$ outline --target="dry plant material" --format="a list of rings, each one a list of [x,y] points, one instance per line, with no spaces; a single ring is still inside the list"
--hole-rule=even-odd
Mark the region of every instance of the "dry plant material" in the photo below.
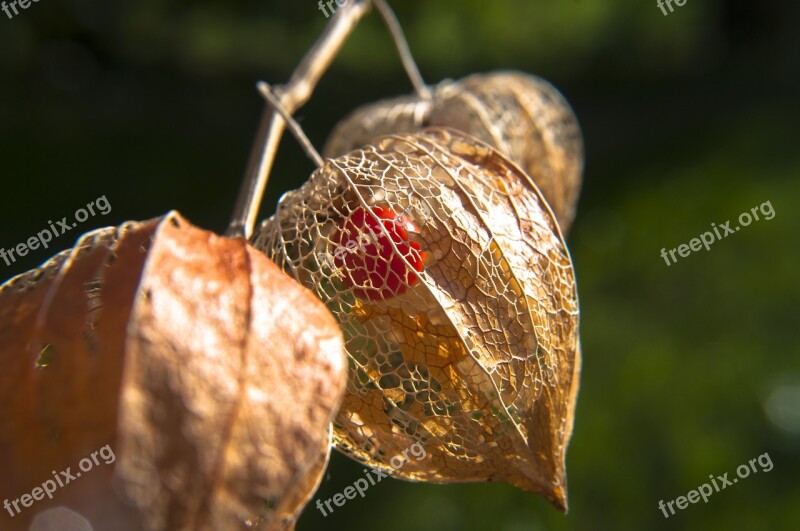
[[[0,353],[4,370],[0,374],[0,498],[16,499],[70,466],[74,475],[81,459],[108,444],[116,456],[114,463],[97,465],[54,493],[52,502],[45,497],[13,518],[0,515],[1,528],[25,529],[35,514],[59,504],[82,514],[96,530],[159,529],[243,529],[250,525],[265,529],[291,528],[291,521],[319,481],[319,457],[329,443],[329,424],[340,402],[346,374],[341,332],[331,315],[317,299],[241,239],[224,238],[194,227],[174,212],[154,220],[95,231],[82,237],[73,249],[57,255],[47,263],[0,286]]]
[[[428,126],[452,127],[467,133],[497,148],[530,175],[555,213],[562,231],[567,233],[574,217],[583,172],[583,143],[578,121],[568,103],[555,87],[541,78],[517,72],[499,72],[473,75],[456,82],[446,81],[435,87],[430,100],[414,96],[407,96],[366,105],[358,109],[339,123],[329,137],[323,153],[327,157],[336,157],[369,143],[379,136],[394,133],[414,132]]]
[[[430,482],[503,481],[543,495],[559,508],[566,509],[565,453],[572,426],[580,363],[578,344],[578,303],[572,262],[554,217],[530,177],[493,148],[453,129],[428,129],[420,133],[389,135],[362,149],[328,161],[301,188],[282,196],[275,215],[263,222],[253,242],[321,298],[341,323],[350,360],[347,394],[333,428],[336,447],[360,461],[401,478]],[[416,442],[423,444],[428,457],[407,461],[398,471],[390,463]]]
[[[320,446],[318,455],[307,463],[306,471],[298,475],[299,480],[292,485],[283,496],[279,505],[275,507],[273,517],[279,531],[294,531],[298,519],[319,488],[327,470],[332,448],[332,427],[329,423],[328,436]],[[255,528],[261,521],[256,521]],[[274,524],[270,529],[275,528]]]

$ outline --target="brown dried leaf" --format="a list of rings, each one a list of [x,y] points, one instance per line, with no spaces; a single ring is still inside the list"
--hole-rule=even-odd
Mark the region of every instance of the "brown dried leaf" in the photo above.
[[[567,234],[574,217],[583,172],[583,144],[578,122],[568,103],[555,87],[541,78],[517,72],[499,72],[473,75],[456,82],[446,81],[433,88],[433,103],[411,96],[381,101],[361,107],[340,122],[329,137],[323,153],[328,157],[340,156],[385,134],[414,132],[428,126],[452,127],[467,133],[497,148],[528,173],[540,189],[556,215],[562,231]]]
[[[578,300],[570,257],[551,211],[527,175],[492,148],[454,130],[428,129],[419,134],[383,136],[375,145],[326,162],[302,188],[284,195],[274,216],[264,222],[254,243],[319,295],[343,326],[350,364],[347,394],[334,426],[337,448],[368,464],[405,479],[439,482],[468,481],[503,481],[543,495],[563,510],[566,506],[565,452],[572,426],[580,363],[578,344]],[[395,470],[391,463],[419,440],[428,454]],[[402,222],[419,252],[388,219],[401,211],[409,218]],[[419,254],[424,255],[424,269],[417,268]],[[364,237],[364,233],[377,227],[380,233]],[[354,233],[352,226],[364,228],[363,234]],[[400,287],[386,288],[400,279]]]
[[[14,500],[52,477],[51,470],[64,470],[105,445],[112,447],[117,461],[92,470],[15,517],[3,517],[22,530],[37,513],[58,504],[80,512],[97,529],[242,529],[246,522],[260,517],[266,529],[280,529],[304,498],[302,489],[312,487],[320,449],[327,445],[330,419],[340,399],[344,383],[344,359],[339,328],[320,302],[242,240],[223,238],[191,226],[175,212],[159,219],[96,231],[83,237],[74,248],[53,258],[49,263],[0,286],[0,354],[5,371],[0,374],[0,469],[4,470],[0,497]],[[265,512],[267,501],[281,510]]]

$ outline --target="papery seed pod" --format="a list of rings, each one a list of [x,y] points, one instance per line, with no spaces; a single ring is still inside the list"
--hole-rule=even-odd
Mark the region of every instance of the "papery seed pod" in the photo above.
[[[428,126],[445,126],[461,130],[497,148],[528,173],[543,193],[557,217],[562,231],[567,232],[573,220],[582,178],[583,164],[583,143],[578,122],[568,103],[555,87],[541,78],[517,72],[499,72],[473,75],[456,82],[445,81],[434,88],[432,101],[406,96],[363,106],[341,121],[331,133],[323,153],[328,157],[338,156],[369,143],[378,136],[392,133],[413,132]]]
[[[252,242],[320,297],[342,325],[350,364],[346,396],[333,428],[336,448],[367,464],[404,479],[438,482],[503,481],[543,495],[563,510],[566,506],[565,452],[572,426],[579,367],[577,293],[570,257],[553,215],[529,176],[491,147],[453,129],[428,129],[416,134],[390,135],[365,148],[326,162],[302,187],[281,197],[276,214],[261,225]],[[370,273],[356,283],[352,269],[369,263]],[[414,459],[407,452],[418,441],[425,455]],[[395,221],[406,218],[404,231],[396,230]],[[378,236],[362,235],[375,230]]]
[[[42,266],[0,284],[0,469],[0,499],[9,499],[49,478],[54,468],[77,463],[94,448],[107,450],[106,465],[28,511],[16,515],[12,529],[27,529],[38,513],[56,505],[83,515],[87,528],[119,531],[244,529],[248,523],[262,530],[287,530],[320,484],[329,454],[332,421],[344,393],[346,374],[342,329],[318,299],[240,238],[221,237],[195,227],[174,211],[157,219],[101,229],[83,234],[73,248],[56,255]],[[67,529],[62,521],[47,525],[35,523],[29,529]]]

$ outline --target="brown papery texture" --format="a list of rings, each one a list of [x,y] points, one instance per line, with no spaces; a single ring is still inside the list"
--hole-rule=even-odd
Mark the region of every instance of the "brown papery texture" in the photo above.
[[[431,102],[412,96],[405,96],[369,104],[356,110],[337,124],[328,139],[323,154],[327,157],[336,157],[368,144],[376,138],[385,134],[414,132],[430,126],[451,127],[469,134],[495,147],[526,171],[540,189],[556,216],[562,231],[566,234],[572,223],[581,186],[584,161],[583,140],[578,122],[569,104],[555,87],[539,77],[512,71],[503,71],[485,74],[476,74],[457,81],[445,81],[433,88]]]
[[[87,233],[74,247],[41,266],[0,286],[0,353],[4,370],[0,375],[0,498],[17,499],[68,467],[75,476],[80,460],[108,445],[115,460],[97,465],[14,517],[0,513],[1,529],[27,529],[32,518],[57,505],[69,508],[88,520],[95,530],[162,529],[245,529],[249,522],[264,529],[282,529],[317,485],[308,479],[329,436],[329,424],[341,398],[346,373],[341,334],[333,318],[315,297],[240,239],[223,238],[196,228],[173,212],[155,220]],[[36,524],[61,525],[56,520]]]
[[[444,483],[464,481],[504,481],[546,497],[559,508],[566,509],[565,453],[572,427],[580,364],[578,341],[578,299],[571,260],[553,214],[529,176],[492,147],[453,129],[427,129],[420,133],[391,135],[378,139],[373,145],[326,162],[303,187],[282,197],[276,215],[264,222],[253,243],[318,294],[342,324],[350,363],[347,393],[333,429],[337,448],[360,461],[404,479]],[[376,255],[368,237],[342,249],[341,228],[366,210],[373,213],[391,211],[408,216],[410,236],[425,256],[424,269],[393,296],[365,297],[348,285],[347,260],[329,260],[330,256],[354,254],[353,263],[369,263]],[[390,234],[384,224],[373,241],[390,243],[397,233]],[[415,442],[423,446],[426,456],[417,458],[407,451]],[[394,247],[410,270],[414,265]]]
[[[84,235],[71,250],[60,253],[40,267],[17,277],[0,286],[0,395],[0,498],[14,501],[54,476],[69,467],[72,475],[77,474],[79,461],[109,443],[117,454],[117,420],[126,326],[151,239],[158,227],[158,219],[141,223],[127,223],[118,228],[101,229]],[[0,514],[0,528],[25,529],[37,513],[55,505],[62,505],[77,510],[98,528],[111,529],[112,522],[117,522],[120,530],[139,528],[138,514],[109,493],[114,467],[101,464],[56,491],[52,501],[46,497],[13,517],[6,511]]]

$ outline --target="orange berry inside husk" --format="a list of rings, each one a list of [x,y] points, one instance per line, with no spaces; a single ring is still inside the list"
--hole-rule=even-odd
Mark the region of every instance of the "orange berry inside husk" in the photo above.
[[[343,274],[343,283],[362,299],[381,300],[400,295],[420,280],[417,274],[423,271],[425,254],[418,243],[409,239],[409,231],[418,232],[416,226],[408,217],[398,214],[390,208],[382,206],[375,206],[368,209],[359,207],[341,222],[331,237],[335,249],[333,255],[333,263]]]

